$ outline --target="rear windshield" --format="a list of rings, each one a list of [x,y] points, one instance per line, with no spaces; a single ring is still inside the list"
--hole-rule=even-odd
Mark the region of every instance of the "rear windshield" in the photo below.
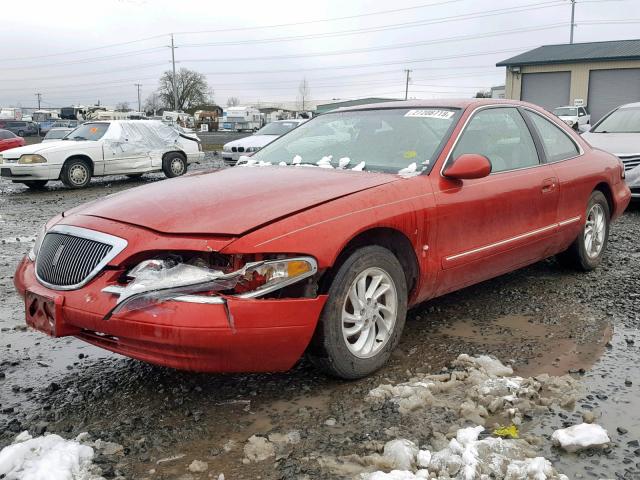
[[[329,162],[333,167],[345,165],[349,168],[360,166],[357,170],[396,173],[408,167],[418,171],[429,170],[435,156],[448,136],[449,130],[457,119],[459,110],[445,107],[436,108],[359,110],[324,114],[302,124],[294,130],[271,143],[254,155],[255,160],[277,165],[281,162],[288,164],[296,163],[316,165]]]
[[[621,108],[613,112],[608,116],[603,119],[600,123],[596,125],[592,131],[594,133],[640,133],[640,108]]]
[[[561,108],[557,108],[552,112],[557,116],[576,116],[578,115],[577,108],[567,107],[563,107]]]
[[[78,141],[87,140],[98,140],[102,138],[106,132],[109,127],[109,123],[86,123],[81,125],[66,136],[66,140],[74,140]]]

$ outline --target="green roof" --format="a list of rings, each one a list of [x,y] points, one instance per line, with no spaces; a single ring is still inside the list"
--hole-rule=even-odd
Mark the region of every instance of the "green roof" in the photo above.
[[[640,60],[640,38],[631,40],[623,40],[553,45],[545,45],[497,63],[496,66],[513,66],[570,63],[577,63],[591,61]]]
[[[361,105],[393,101],[397,101],[397,99],[381,98],[371,97],[366,98],[351,100],[339,101],[332,103],[322,104],[318,104],[316,108],[316,113],[318,114],[323,113],[344,107],[357,106]]]

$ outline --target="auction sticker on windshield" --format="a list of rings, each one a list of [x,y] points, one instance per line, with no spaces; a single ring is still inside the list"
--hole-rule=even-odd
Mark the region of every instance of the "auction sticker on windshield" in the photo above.
[[[453,116],[455,112],[451,110],[443,110],[429,109],[427,110],[410,110],[403,116],[408,117],[435,118],[445,119],[449,119]]]

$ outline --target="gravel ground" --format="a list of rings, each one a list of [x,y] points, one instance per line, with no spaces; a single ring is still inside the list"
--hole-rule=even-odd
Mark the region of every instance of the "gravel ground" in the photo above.
[[[56,182],[44,192],[31,192],[19,185],[0,183],[0,449],[26,428],[34,435],[52,431],[68,439],[86,431],[95,439],[118,443],[123,449],[97,449],[96,461],[106,478],[194,479],[203,478],[252,479],[337,478],[324,461],[350,454],[365,455],[380,450],[385,441],[402,437],[426,444],[455,424],[454,405],[430,409],[406,418],[393,404],[371,405],[364,401],[369,391],[381,384],[405,382],[413,375],[442,372],[460,353],[494,355],[523,376],[572,374],[581,386],[581,394],[572,409],[553,407],[545,414],[527,417],[519,429],[539,439],[539,454],[551,459],[556,469],[572,478],[640,478],[640,374],[636,367],[640,359],[638,270],[640,266],[640,209],[633,207],[613,227],[605,263],[594,272],[583,274],[562,269],[552,259],[418,306],[410,312],[403,339],[389,364],[376,375],[356,382],[342,382],[318,375],[304,359],[288,373],[241,375],[209,375],[180,372],[148,365],[97,349],[73,338],[51,339],[24,327],[22,302],[12,286],[12,274],[20,257],[28,250],[38,227],[57,212],[113,192],[162,179],[162,175],[149,175],[137,180],[114,177],[94,180],[88,190],[68,191]],[[579,423],[584,416],[607,428],[612,441],[608,449],[569,455],[551,446],[550,436],[554,429]],[[221,164],[210,154],[199,169],[216,169]]]

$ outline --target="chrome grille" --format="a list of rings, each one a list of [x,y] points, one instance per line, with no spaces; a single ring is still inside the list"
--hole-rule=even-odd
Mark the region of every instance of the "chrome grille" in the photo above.
[[[80,284],[87,279],[94,270],[112,250],[114,246],[89,239],[61,233],[51,232],[46,235],[38,253],[36,268],[39,279],[51,285],[59,287],[68,287]]]
[[[629,171],[635,168],[640,165],[640,155],[636,156],[632,156],[626,157],[620,156],[620,160],[622,161],[624,165],[625,171]]]

